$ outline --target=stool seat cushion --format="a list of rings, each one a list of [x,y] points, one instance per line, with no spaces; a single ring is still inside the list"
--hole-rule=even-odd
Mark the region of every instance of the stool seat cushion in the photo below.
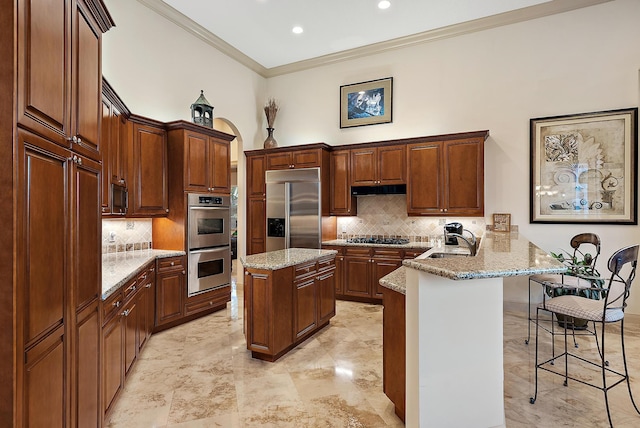
[[[603,321],[604,304],[602,300],[595,300],[579,296],[563,295],[547,300],[539,305],[540,308],[556,313],[577,318],[585,319],[591,321]],[[614,322],[619,321],[624,317],[624,313],[621,308],[611,308],[606,310],[605,322]]]

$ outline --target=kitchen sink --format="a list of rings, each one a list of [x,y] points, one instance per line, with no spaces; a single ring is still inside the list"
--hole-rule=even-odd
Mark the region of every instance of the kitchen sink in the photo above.
[[[461,257],[467,257],[471,254],[457,253],[445,253],[437,252],[429,255],[427,258],[442,258]]]

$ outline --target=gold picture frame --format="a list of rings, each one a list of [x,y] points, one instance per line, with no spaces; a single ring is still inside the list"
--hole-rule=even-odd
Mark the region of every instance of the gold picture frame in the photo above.
[[[344,85],[340,87],[340,128],[345,128],[358,126],[388,123],[392,122],[392,95],[393,77],[386,78],[359,83]]]
[[[505,213],[493,213],[493,232],[510,232],[511,228],[511,214]]]

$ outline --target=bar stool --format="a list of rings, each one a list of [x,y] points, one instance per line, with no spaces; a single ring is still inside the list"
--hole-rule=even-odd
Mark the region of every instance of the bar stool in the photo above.
[[[576,381],[603,391],[609,424],[613,427],[609,406],[608,391],[620,383],[626,381],[630,398],[636,411],[640,416],[640,411],[633,398],[627,366],[624,337],[624,313],[630,293],[631,285],[635,277],[639,245],[633,245],[618,250],[608,260],[607,266],[612,275],[604,287],[592,287],[602,295],[602,300],[594,300],[589,298],[573,295],[564,295],[545,300],[539,304],[536,310],[536,346],[535,369],[535,395],[529,399],[532,405],[537,400],[538,390],[538,369],[543,370],[565,377],[564,385],[568,386],[568,379]],[[569,353],[567,349],[567,323],[564,329],[564,352],[541,363],[538,360],[538,333],[539,329],[538,318],[541,311],[545,311],[554,314],[561,314],[572,319],[581,318],[601,324],[600,332],[599,360],[595,361],[576,354]],[[624,374],[608,367],[605,352],[605,340],[606,324],[620,323],[620,336],[624,370]],[[602,383],[591,383],[576,377],[569,376],[569,356],[587,364],[599,367],[602,375]],[[565,367],[564,372],[554,370],[550,367],[558,358],[564,358]],[[607,374],[618,379],[611,384],[607,386]]]
[[[537,274],[529,276],[528,301],[528,335],[525,344],[529,343],[531,335],[531,324],[534,320],[531,313],[531,288],[532,282],[540,285],[544,296],[545,291],[552,288],[559,288],[568,287],[573,289],[580,288],[587,288],[591,287],[593,280],[576,276],[576,261],[582,258],[585,262],[586,255],[591,253],[587,251],[592,245],[594,254],[590,259],[586,265],[579,266],[583,273],[591,277],[599,276],[595,268],[597,260],[601,250],[601,242],[599,236],[593,233],[582,233],[574,236],[569,243],[573,249],[572,257],[568,266],[569,270],[567,274]],[[552,330],[544,329],[553,334],[554,334],[552,326]],[[574,346],[578,346],[574,336]]]

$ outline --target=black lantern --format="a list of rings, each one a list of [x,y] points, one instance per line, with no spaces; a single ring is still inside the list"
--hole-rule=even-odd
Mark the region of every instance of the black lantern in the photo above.
[[[213,129],[213,111],[214,107],[210,105],[204,94],[202,89],[201,93],[197,100],[191,105],[191,114],[193,123],[194,123],[208,127]]]

